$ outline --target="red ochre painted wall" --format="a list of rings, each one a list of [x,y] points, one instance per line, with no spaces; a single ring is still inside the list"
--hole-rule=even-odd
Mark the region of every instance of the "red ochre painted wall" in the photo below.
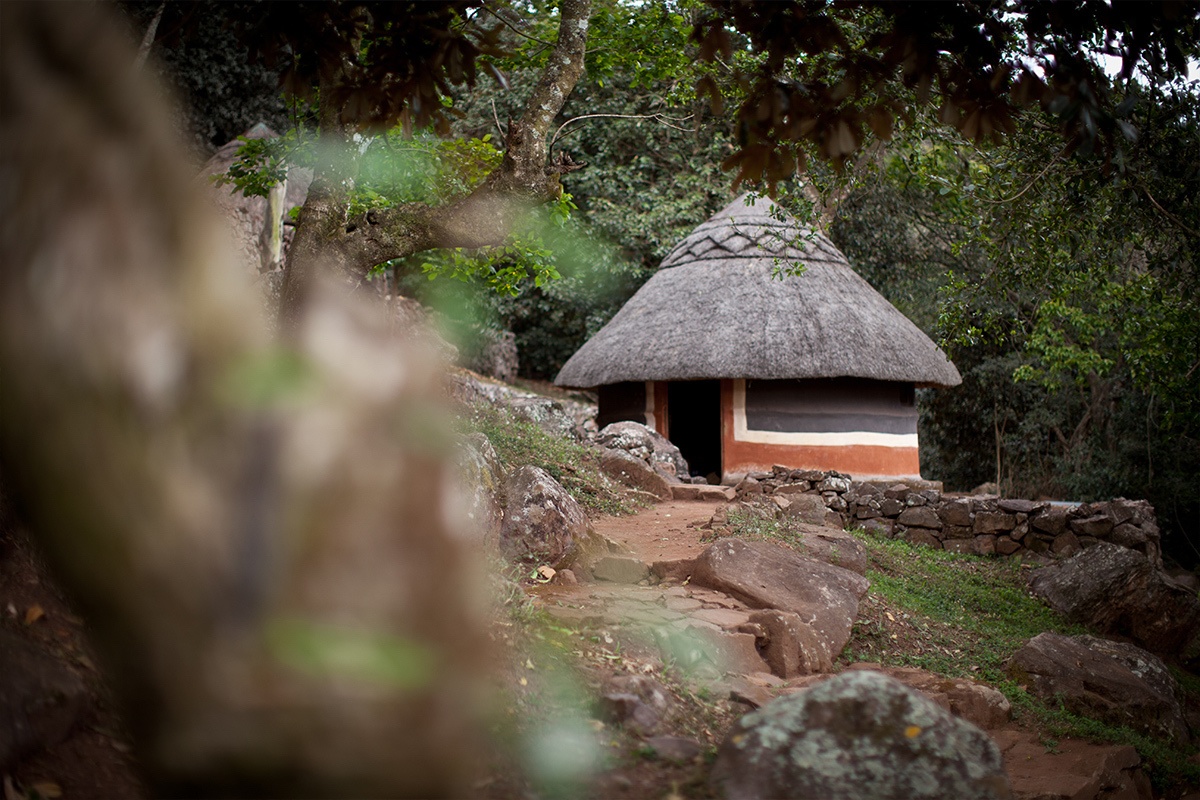
[[[899,448],[864,445],[832,446],[798,446],[736,441],[734,437],[733,380],[721,380],[722,463],[724,474],[758,471],[770,471],[775,464],[798,469],[834,470],[850,474],[856,478],[881,477],[920,477],[919,452],[917,448]]]
[[[670,439],[669,426],[668,383],[663,381],[656,381],[652,383],[656,426],[656,431],[666,438]]]

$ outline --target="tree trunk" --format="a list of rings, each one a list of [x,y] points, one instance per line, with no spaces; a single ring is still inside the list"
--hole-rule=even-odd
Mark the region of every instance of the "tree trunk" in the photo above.
[[[368,212],[349,218],[344,165],[331,160],[317,166],[313,185],[305,202],[287,262],[281,296],[281,315],[286,329],[300,316],[309,286],[318,273],[336,276],[357,288],[372,267],[433,248],[474,248],[503,244],[518,222],[537,205],[560,195],[562,169],[549,165],[546,140],[550,127],[583,73],[591,0],[564,0],[560,8],[559,38],[520,120],[510,126],[502,163],[469,195],[440,208],[414,204]],[[322,137],[338,144],[346,141],[338,107],[324,103],[320,109]],[[322,70],[335,83],[337,70]],[[333,96],[333,91],[322,91],[323,99]]]

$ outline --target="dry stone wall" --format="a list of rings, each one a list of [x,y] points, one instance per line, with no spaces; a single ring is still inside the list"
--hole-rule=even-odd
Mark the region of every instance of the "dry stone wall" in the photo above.
[[[1141,552],[1158,568],[1162,567],[1160,536],[1153,507],[1147,501],[1122,499],[1070,506],[1043,501],[1003,498],[992,495],[962,496],[943,494],[937,483],[924,482],[855,481],[851,476],[834,471],[796,470],[778,466],[769,473],[750,473],[735,488],[737,501],[746,502],[769,498],[784,514],[819,497],[826,511],[827,524],[840,522],[843,527],[855,525],[883,538],[895,538],[953,552],[1003,556],[1033,554],[1050,557],[1068,557],[1103,540]]]

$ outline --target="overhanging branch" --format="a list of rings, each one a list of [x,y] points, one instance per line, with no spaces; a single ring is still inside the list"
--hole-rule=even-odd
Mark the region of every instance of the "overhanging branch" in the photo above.
[[[447,206],[433,207],[414,205],[372,212],[348,223],[344,239],[336,245],[350,268],[363,273],[377,264],[434,248],[472,248],[502,244],[522,217],[533,207],[560,194],[559,175],[568,170],[547,163],[547,139],[550,127],[583,73],[591,0],[563,0],[558,39],[520,120],[510,125],[502,164],[470,195]]]

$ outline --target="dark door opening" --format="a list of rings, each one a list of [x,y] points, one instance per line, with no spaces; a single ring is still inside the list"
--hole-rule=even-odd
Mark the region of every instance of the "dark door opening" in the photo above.
[[[703,380],[699,381],[673,381],[668,384],[668,427],[670,440],[679,448],[693,475],[706,476],[716,474],[718,482],[722,474],[721,449],[720,380]]]

